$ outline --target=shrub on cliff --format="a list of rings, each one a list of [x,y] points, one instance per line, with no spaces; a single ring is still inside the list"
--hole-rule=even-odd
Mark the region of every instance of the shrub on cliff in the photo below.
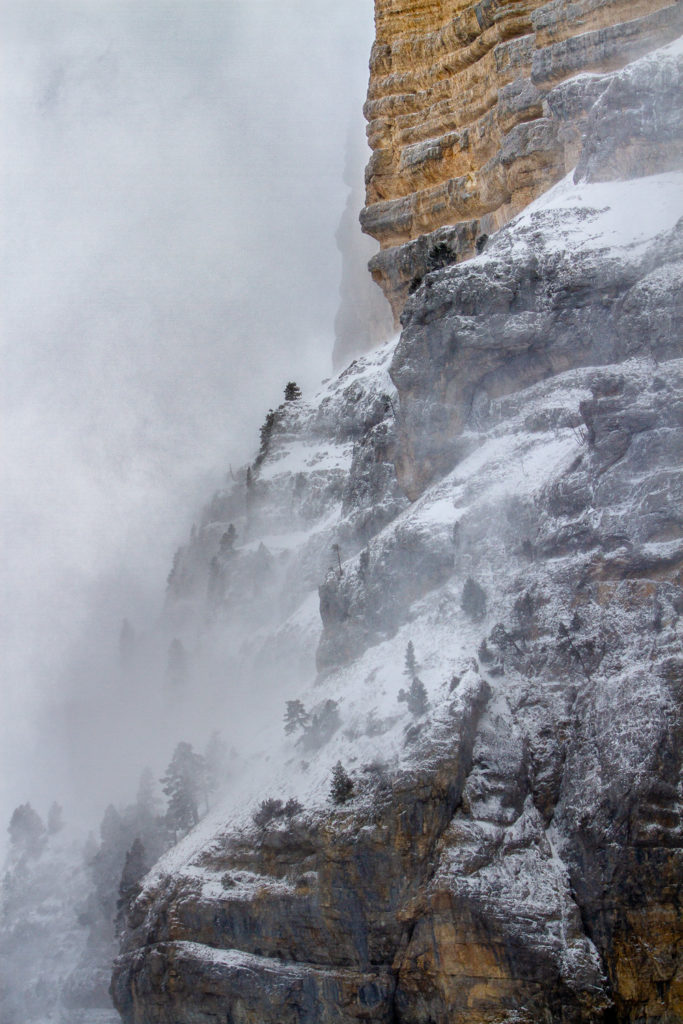
[[[284,819],[290,819],[303,811],[303,805],[297,800],[291,797],[284,805],[282,800],[274,798],[267,798],[260,803],[259,808],[252,814],[252,819],[257,828],[261,829],[265,829],[271,822]]]

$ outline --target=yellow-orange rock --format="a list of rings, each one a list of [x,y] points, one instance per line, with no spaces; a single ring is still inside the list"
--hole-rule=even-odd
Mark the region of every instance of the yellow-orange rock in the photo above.
[[[380,241],[381,251],[369,262],[373,278],[382,286],[397,320],[410,290],[431,269],[473,255],[482,241],[578,164],[581,149],[580,134],[590,108],[599,93],[599,73],[612,72],[683,32],[683,5],[669,0],[582,0],[569,4],[565,0],[509,2],[494,0],[375,0],[376,38],[372,53],[366,115],[372,156],[366,171],[366,205],[361,215],[363,230]],[[567,84],[581,74],[573,91]]]

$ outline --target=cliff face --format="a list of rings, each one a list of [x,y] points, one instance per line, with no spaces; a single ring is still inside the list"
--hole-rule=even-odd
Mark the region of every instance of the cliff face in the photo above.
[[[281,698],[252,758],[236,770],[221,807],[152,870],[131,908],[111,991],[125,1024],[353,1024],[364,1021],[410,1024],[615,1024],[673,1024],[683,1018],[683,830],[682,520],[683,387],[683,173],[680,168],[682,47],[679,41],[608,75],[572,83],[564,98],[580,97],[586,109],[577,181],[567,176],[499,232],[472,261],[428,272],[406,304],[402,338],[353,364],[310,402],[287,402],[278,412],[258,466],[215,498],[177,566],[170,611],[177,621],[205,618],[207,593],[212,594],[212,626],[202,643],[254,689],[277,677]],[[330,800],[330,775],[338,760],[347,768],[354,790],[342,804]],[[299,800],[288,813],[255,822],[252,813],[264,797]],[[297,698],[306,712],[297,731],[282,730],[283,701]],[[231,520],[239,541],[227,551],[218,544]],[[410,9],[432,19],[446,6],[434,3]]]
[[[683,7],[668,0],[567,0],[474,3],[463,0],[375,0],[376,40],[372,53],[366,113],[372,156],[366,171],[366,206],[361,216],[362,229],[379,240],[382,249],[370,262],[371,274],[384,290],[397,321],[410,290],[432,269],[473,255],[485,236],[489,236],[578,164],[582,134],[588,112],[607,84],[603,76],[679,35],[683,25]],[[640,175],[663,169],[655,154],[650,163],[647,145],[638,152]]]

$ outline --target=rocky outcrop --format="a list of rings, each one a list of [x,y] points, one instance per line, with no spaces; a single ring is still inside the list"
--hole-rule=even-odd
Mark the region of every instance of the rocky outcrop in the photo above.
[[[184,1019],[193,989],[205,992],[207,975],[216,975],[221,998],[214,1008],[211,999],[195,1001],[193,1021],[224,1021],[226,1010],[234,1022],[321,1020],[322,1007],[328,1006],[338,1021],[392,1021],[396,979],[393,962],[396,951],[408,943],[412,906],[430,871],[433,852],[458,803],[471,761],[472,738],[485,698],[485,684],[479,679],[464,699],[455,700],[451,712],[454,722],[441,724],[441,742],[430,741],[431,766],[422,766],[417,749],[414,768],[384,781],[368,775],[364,806],[314,818],[299,817],[288,830],[274,829],[240,842],[229,838],[223,847],[201,858],[200,877],[174,878],[171,889],[150,890],[134,911],[142,923],[126,940],[131,951],[121,959],[113,993],[125,1019],[140,1020],[135,1007],[144,998],[146,1022]],[[222,879],[223,892],[211,897],[201,883],[206,877]],[[174,999],[163,995],[158,1013],[154,1008],[154,992],[165,991],[170,980]],[[150,942],[158,954],[150,959],[148,949]]]
[[[585,206],[560,213],[562,199],[521,217],[488,244],[484,255],[464,266],[430,273],[403,313],[404,330],[390,370],[401,399],[397,469],[401,486],[413,499],[433,476],[449,469],[462,453],[464,428],[474,427],[492,400],[573,366],[611,364],[643,353],[658,361],[677,353],[683,325],[680,284],[683,277],[683,220],[654,240],[646,228],[655,211],[641,205],[642,186],[636,180],[610,189],[584,188]],[[586,136],[585,152],[574,179],[597,183],[641,166],[641,151],[647,150],[653,167],[665,171],[682,165],[683,113],[683,56],[675,46],[631,65],[611,80],[591,112],[592,133]],[[615,229],[600,218],[599,204],[612,203],[622,234],[609,254],[590,240]],[[675,210],[678,184],[662,202]],[[561,242],[557,234],[558,217],[562,218]]]
[[[593,102],[609,86],[612,72],[682,33],[682,5],[664,0],[598,0],[504,3],[441,2],[376,0],[376,40],[372,53],[366,114],[372,155],[366,173],[366,206],[360,218],[364,230],[380,241],[381,250],[370,262],[371,273],[387,295],[397,320],[411,289],[430,271],[473,255],[485,239],[576,166],[581,154],[581,134]],[[654,173],[677,157],[681,133],[659,134],[659,148],[674,154],[653,153],[643,132],[644,118],[636,127],[629,160],[637,162],[639,174]],[[593,119],[587,137],[594,150],[613,128],[600,112]],[[632,131],[622,119],[619,132]]]
[[[293,786],[294,757],[325,764],[342,755],[352,769],[355,794],[338,809],[311,796],[288,821],[220,826],[160,863],[131,909],[124,948],[116,967],[112,994],[126,1024],[402,1021],[471,1024],[507,1021],[677,1021],[683,1009],[681,897],[683,726],[680,585],[683,581],[681,444],[683,360],[641,357],[608,367],[570,370],[493,402],[469,456],[372,538],[367,552],[345,562],[336,589],[347,598],[347,617],[324,625],[333,634],[348,627],[367,580],[361,612],[377,627],[339,647],[313,692],[340,700],[340,725],[323,746],[291,741],[283,756],[269,746],[274,772]],[[431,703],[427,713],[399,722],[386,709],[365,719],[375,692],[394,676],[395,694],[402,679],[392,649],[402,653],[406,636],[415,636]],[[438,578],[425,578],[421,593],[394,605],[393,620],[380,618],[410,567],[439,549],[450,554]],[[475,580],[480,600],[467,601],[468,580]]]
[[[360,1021],[447,1024],[673,1024],[683,1018],[683,828],[683,600],[683,506],[682,173],[674,168],[679,47],[671,46],[609,77],[557,86],[554,103],[610,118],[629,95],[613,145],[584,145],[582,167],[533,203],[464,266],[433,267],[408,300],[400,343],[354,363],[310,403],[286,403],[273,416],[252,471],[215,499],[175,569],[202,596],[213,572],[217,653],[255,689],[276,672],[281,695],[298,699],[300,722],[284,734],[279,720],[259,735],[260,751],[233,780],[224,807],[155,867],[132,906],[111,989],[125,1024],[355,1024]],[[544,29],[571,64],[579,44],[563,25],[559,4]],[[619,169],[639,167],[646,147],[657,174],[609,183]],[[343,761],[351,789],[330,792],[330,776]],[[215,548],[231,517],[240,543]],[[189,615],[187,587],[178,590],[173,615]],[[264,817],[266,795],[282,801]]]

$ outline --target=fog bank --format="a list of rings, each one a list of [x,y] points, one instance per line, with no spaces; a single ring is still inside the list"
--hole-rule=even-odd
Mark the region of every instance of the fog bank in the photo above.
[[[30,799],[42,810],[55,798],[68,803],[74,763],[82,776],[83,763],[71,748],[88,721],[79,702],[89,687],[94,732],[108,733],[112,723],[98,720],[97,650],[107,664],[124,615],[150,625],[158,612],[172,551],[229,465],[253,456],[264,411],[279,401],[283,384],[294,377],[307,390],[329,372],[340,269],[334,236],[348,191],[342,174],[349,123],[363,133],[361,114],[372,34],[372,5],[365,0],[348,0],[344,5],[308,0],[283,6],[266,0],[195,2],[5,2],[0,6],[0,29],[4,41],[1,79],[2,213],[2,490],[4,674],[0,739],[4,759],[0,805],[3,822],[17,802]],[[122,796],[114,765],[109,787],[99,771],[93,800]],[[121,706],[122,723],[136,709]]]

